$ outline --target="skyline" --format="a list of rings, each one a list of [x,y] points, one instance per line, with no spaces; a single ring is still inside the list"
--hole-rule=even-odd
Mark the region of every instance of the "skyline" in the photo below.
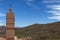
[[[5,20],[6,21],[5,17],[6,19],[6,14],[8,11],[10,6],[10,2],[12,4],[12,8],[13,12],[15,15],[15,26],[22,27],[30,25],[37,23],[42,24],[50,23],[60,21],[60,0],[0,0],[0,25],[6,25],[6,24]]]

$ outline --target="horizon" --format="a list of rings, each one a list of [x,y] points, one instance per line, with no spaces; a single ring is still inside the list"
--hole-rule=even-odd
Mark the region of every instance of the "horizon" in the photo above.
[[[60,0],[0,0],[0,25],[6,25],[6,14],[8,11],[11,3],[13,12],[15,15],[15,26],[22,27],[23,27],[37,23],[40,24],[44,24],[56,22],[60,21]]]
[[[39,24],[41,23],[36,23],[28,25],[21,27],[23,26],[16,26],[14,27],[18,27],[22,28],[27,27],[31,25]],[[40,24],[42,25],[49,24],[56,23],[58,22],[52,22],[50,23]],[[0,25],[1,26],[7,26],[5,25]],[[58,23],[59,22],[60,22],[59,20]]]

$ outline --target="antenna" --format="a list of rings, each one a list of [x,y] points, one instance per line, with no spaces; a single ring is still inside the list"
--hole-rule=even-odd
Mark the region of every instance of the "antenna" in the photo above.
[[[12,6],[11,0],[10,1],[10,9]]]
[[[11,14],[12,10],[12,2],[13,1],[9,0],[9,11]]]
[[[9,12],[12,12],[12,5],[10,1],[10,3]]]
[[[12,8],[12,0],[9,0],[9,7]]]

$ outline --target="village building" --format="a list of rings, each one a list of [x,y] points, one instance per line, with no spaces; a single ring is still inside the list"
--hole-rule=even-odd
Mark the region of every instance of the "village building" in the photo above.
[[[6,15],[6,35],[2,35],[0,36],[0,40],[33,40],[31,39],[33,38],[29,37],[17,38],[17,36],[15,36],[15,16],[13,12],[12,13],[12,8],[10,6],[8,13]]]

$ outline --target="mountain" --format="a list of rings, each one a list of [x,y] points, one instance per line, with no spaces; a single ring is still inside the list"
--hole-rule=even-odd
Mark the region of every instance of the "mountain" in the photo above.
[[[44,40],[45,39],[50,40],[57,39],[55,40],[59,39],[60,40],[60,22],[56,22],[54,23],[42,24],[36,24],[30,25],[26,27],[19,29],[21,30],[16,30],[16,34],[18,37],[19,39],[19,37],[30,36],[34,39],[32,40]]]
[[[0,32],[4,32],[5,30],[5,26],[0,26]]]
[[[5,26],[0,26],[0,35],[5,35]]]
[[[56,40],[54,39],[59,40],[60,40],[60,22],[53,22],[55,23],[42,24],[33,24],[22,28],[16,27],[15,28],[16,31],[15,34],[18,38],[23,37],[30,36],[34,39],[32,40],[45,40],[43,39],[52,40]],[[0,26],[1,32],[6,29],[4,28],[6,27],[3,27],[1,28]]]

